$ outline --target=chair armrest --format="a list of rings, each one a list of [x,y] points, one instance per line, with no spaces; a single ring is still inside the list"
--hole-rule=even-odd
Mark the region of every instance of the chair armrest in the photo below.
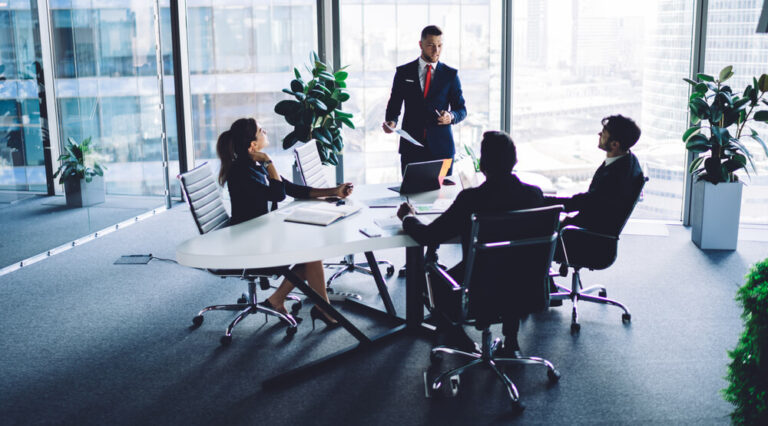
[[[436,262],[431,262],[425,265],[428,271],[437,274],[448,288],[452,291],[460,291],[464,288],[449,274],[444,270],[438,266]]]
[[[560,234],[561,238],[570,233],[574,232],[578,234],[593,236],[606,239],[613,240],[618,240],[618,236],[611,235],[592,231],[573,225],[568,225],[560,229]]]

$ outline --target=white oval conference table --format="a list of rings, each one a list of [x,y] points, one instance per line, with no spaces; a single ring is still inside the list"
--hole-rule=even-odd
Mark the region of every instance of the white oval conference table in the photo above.
[[[353,193],[346,201],[363,206],[359,211],[325,226],[321,226],[284,221],[295,208],[328,202],[315,200],[302,200],[284,204],[277,210],[240,224],[210,232],[187,240],[177,247],[176,258],[180,264],[196,268],[219,269],[281,268],[282,273],[314,302],[340,322],[342,326],[358,340],[358,344],[266,380],[263,384],[264,388],[287,384],[309,371],[321,368],[326,364],[363,347],[370,347],[372,343],[399,332],[421,330],[424,316],[422,295],[425,283],[423,249],[417,242],[394,227],[380,228],[375,222],[388,221],[394,225],[397,207],[376,208],[368,207],[372,200],[397,197],[398,193],[387,189],[387,184],[355,186]],[[405,320],[388,332],[373,338],[368,337],[290,271],[287,265],[321,260],[364,252],[371,264],[372,251],[406,247],[406,293]],[[408,200],[415,204],[430,204],[439,199],[454,199],[461,189],[460,185],[443,185],[441,189],[409,196]],[[377,267],[371,267],[389,317],[397,318],[383,280]],[[382,236],[370,238],[359,231],[363,228],[372,228],[380,231]],[[419,215],[426,223],[437,215]]]

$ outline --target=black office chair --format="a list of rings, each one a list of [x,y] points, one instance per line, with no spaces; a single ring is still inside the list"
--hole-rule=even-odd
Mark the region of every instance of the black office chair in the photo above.
[[[435,252],[431,249],[425,261],[428,274],[428,304],[432,311],[454,325],[472,324],[482,332],[482,348],[480,352],[470,352],[447,346],[437,346],[430,352],[431,370],[439,363],[442,354],[457,355],[470,361],[466,364],[442,373],[431,380],[429,370],[424,373],[427,395],[442,388],[447,380],[454,396],[458,390],[459,377],[466,369],[478,365],[484,365],[491,369],[504,384],[515,408],[522,409],[517,388],[509,377],[499,369],[499,365],[522,364],[546,365],[548,380],[553,383],[559,380],[560,374],[550,361],[537,357],[502,358],[495,354],[502,340],[498,338],[492,340],[490,326],[503,320],[516,321],[530,313],[547,309],[549,300],[549,268],[555,247],[559,217],[562,205],[493,214],[477,214],[472,217],[471,243],[466,260],[464,284],[459,284],[437,264]]]
[[[316,141],[312,140],[307,143],[294,148],[294,154],[298,170],[304,185],[319,188],[324,188],[332,186],[328,181],[320,159],[316,145]],[[329,297],[337,295],[344,299],[348,297],[353,297],[359,300],[362,298],[358,295],[353,293],[345,293],[335,292],[331,287],[332,282],[344,274],[351,272],[360,272],[372,276],[373,272],[369,263],[355,263],[354,257],[351,253],[338,262],[323,263],[324,267],[334,268],[338,268],[328,279],[326,284]],[[391,277],[394,273],[394,267],[391,262],[384,260],[380,260],[376,261],[372,252],[367,252],[366,257],[373,260],[378,265],[386,265],[386,276]]]
[[[574,225],[565,226],[561,229],[559,238],[562,250],[558,252],[555,261],[560,262],[559,275],[565,277],[569,268],[573,268],[571,288],[560,285],[552,281],[559,291],[551,293],[550,300],[572,300],[572,313],[571,332],[575,333],[580,331],[577,306],[579,300],[596,303],[613,305],[623,309],[622,322],[627,323],[631,321],[631,314],[625,305],[617,301],[607,298],[607,289],[601,285],[595,285],[584,289],[580,277],[580,269],[585,268],[592,270],[601,270],[610,267],[617,258],[619,236],[641,196],[643,187],[649,178],[640,175],[633,183],[630,196],[626,198],[631,200],[620,213],[620,220],[619,225],[615,232],[610,234],[591,231]],[[597,296],[588,293],[598,292]]]
[[[192,320],[194,326],[199,327],[203,322],[203,313],[214,310],[240,311],[229,325],[220,340],[222,345],[230,345],[232,338],[232,329],[248,315],[260,313],[277,317],[288,325],[286,331],[287,335],[292,336],[297,332],[297,320],[291,315],[287,315],[257,304],[256,287],[257,278],[263,291],[270,288],[269,278],[277,279],[280,275],[274,269],[207,269],[207,271],[221,278],[234,277],[239,278],[248,282],[248,292],[239,299],[236,304],[214,305],[206,307],[199,312]],[[213,174],[207,163],[203,164],[187,172],[177,175],[180,185],[200,234],[204,234],[227,226],[230,218],[224,206],[219,187]],[[297,296],[289,295],[288,299],[296,301],[292,306],[293,315],[301,308],[301,301]]]

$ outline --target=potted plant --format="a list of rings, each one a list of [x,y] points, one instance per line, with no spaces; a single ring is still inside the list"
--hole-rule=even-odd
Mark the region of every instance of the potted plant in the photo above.
[[[294,129],[283,138],[283,149],[289,149],[299,141],[304,142],[315,140],[322,163],[328,165],[338,165],[339,155],[343,148],[343,139],[341,131],[343,124],[354,130],[353,115],[341,110],[342,103],[350,99],[350,95],[345,91],[348,74],[343,67],[335,72],[328,66],[320,61],[316,53],[312,52],[310,57],[313,67],[306,67],[312,77],[305,83],[298,69],[294,68],[295,79],[290,82],[290,89],[282,89],[286,93],[292,96],[296,99],[282,100],[275,105],[274,111],[285,119]]]
[[[751,155],[741,139],[745,137],[751,138],[761,144],[768,156],[768,149],[756,131],[746,126],[749,121],[768,122],[768,110],[756,110],[768,103],[763,97],[768,89],[768,75],[764,74],[747,85],[741,95],[723,83],[733,76],[732,66],[726,66],[716,78],[705,74],[697,74],[698,81],[683,79],[693,87],[688,104],[691,115],[692,126],[685,131],[682,138],[688,150],[698,154],[688,169],[695,180],[692,193],[691,210],[692,241],[702,249],[721,249],[734,250],[737,244],[742,185],[735,172],[744,168],[748,176],[750,170],[755,171]],[[746,128],[749,132],[742,135]]]
[[[746,278],[746,283],[738,290],[736,298],[743,308],[741,317],[744,321],[744,330],[734,350],[727,352],[732,360],[729,365],[727,375],[728,387],[722,391],[725,399],[734,405],[734,410],[731,414],[732,423],[736,425],[747,425],[768,424],[768,258],[752,266]]]
[[[103,178],[103,171],[107,168],[97,163],[98,155],[93,149],[90,136],[78,144],[71,136],[64,147],[65,151],[59,158],[61,164],[53,176],[55,178],[59,175],[59,183],[64,184],[67,207],[80,207],[103,203],[105,199],[105,184]]]

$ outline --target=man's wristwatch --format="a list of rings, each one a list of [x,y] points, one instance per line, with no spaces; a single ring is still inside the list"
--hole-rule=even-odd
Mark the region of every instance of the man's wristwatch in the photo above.
[[[263,161],[262,164],[265,168],[270,164],[274,163],[273,162],[270,158],[269,160]]]

